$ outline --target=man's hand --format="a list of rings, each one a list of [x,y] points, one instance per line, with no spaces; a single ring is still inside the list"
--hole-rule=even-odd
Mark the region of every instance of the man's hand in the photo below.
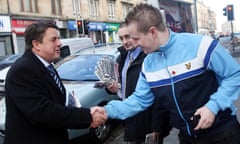
[[[90,110],[92,117],[92,122],[90,126],[93,128],[95,128],[101,125],[107,121],[107,115],[105,109],[103,107],[99,107],[95,106],[96,107],[91,107]]]
[[[215,119],[215,114],[205,106],[202,107],[198,109],[197,110],[194,115],[200,115],[200,119],[197,125],[194,129],[194,130],[205,129],[210,128],[212,125]]]
[[[158,132],[152,132],[152,137],[154,141],[158,141],[158,138],[160,133]]]
[[[107,86],[106,88],[113,93],[117,93],[119,89],[119,85],[117,81],[113,81],[112,84]]]

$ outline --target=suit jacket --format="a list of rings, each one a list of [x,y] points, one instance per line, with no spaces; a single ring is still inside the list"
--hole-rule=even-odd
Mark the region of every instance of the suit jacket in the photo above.
[[[5,87],[6,89],[6,106],[7,110],[6,119],[6,133],[4,143],[7,144],[67,144],[69,140],[68,139],[68,135],[67,128],[85,128],[89,127],[92,120],[90,110],[86,108],[71,108],[65,106],[65,88],[63,94],[55,83],[53,79],[47,69],[35,55],[29,50],[27,50],[22,57],[17,60],[12,66],[9,71],[7,75]]]
[[[151,107],[139,113],[132,117],[128,118],[124,121],[125,127],[124,125],[125,130],[124,139],[126,141],[144,141],[145,139],[146,134],[151,132],[151,115],[152,111]],[[145,57],[146,56],[143,51],[137,56],[137,57],[129,66],[127,70],[126,79],[126,86],[125,93],[126,97],[130,96],[134,91],[136,86],[139,75],[141,71],[142,64]],[[119,66],[119,74],[121,82],[122,82],[122,77],[121,75],[124,65],[128,52],[129,51],[126,51],[124,47],[119,47],[118,49],[120,53],[120,56],[118,60]]]

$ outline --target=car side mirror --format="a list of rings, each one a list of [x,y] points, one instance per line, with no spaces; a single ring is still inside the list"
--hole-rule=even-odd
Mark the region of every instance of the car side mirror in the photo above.
[[[69,46],[64,46],[60,48],[60,54],[61,58],[65,58],[65,57],[70,55],[70,50]]]

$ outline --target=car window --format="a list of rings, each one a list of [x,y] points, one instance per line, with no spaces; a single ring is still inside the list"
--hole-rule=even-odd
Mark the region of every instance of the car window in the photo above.
[[[66,61],[57,67],[57,70],[62,80],[81,81],[97,81],[98,79],[96,75],[95,74],[95,67],[97,63],[101,58],[105,56],[110,56],[112,59],[113,57],[114,56],[106,55],[80,55],[76,57],[67,61]]]

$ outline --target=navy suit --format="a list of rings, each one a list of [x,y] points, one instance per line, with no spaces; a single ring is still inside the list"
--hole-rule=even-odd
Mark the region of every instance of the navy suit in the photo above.
[[[63,93],[61,92],[45,66],[30,50],[27,50],[22,57],[17,60],[12,66],[7,75],[5,87],[6,87],[6,105],[7,109],[6,122],[6,127],[5,144],[66,144],[69,142],[67,128],[85,128],[89,127],[92,121],[90,110],[86,108],[74,108],[66,107],[65,104],[66,99],[65,94],[65,88]]]

